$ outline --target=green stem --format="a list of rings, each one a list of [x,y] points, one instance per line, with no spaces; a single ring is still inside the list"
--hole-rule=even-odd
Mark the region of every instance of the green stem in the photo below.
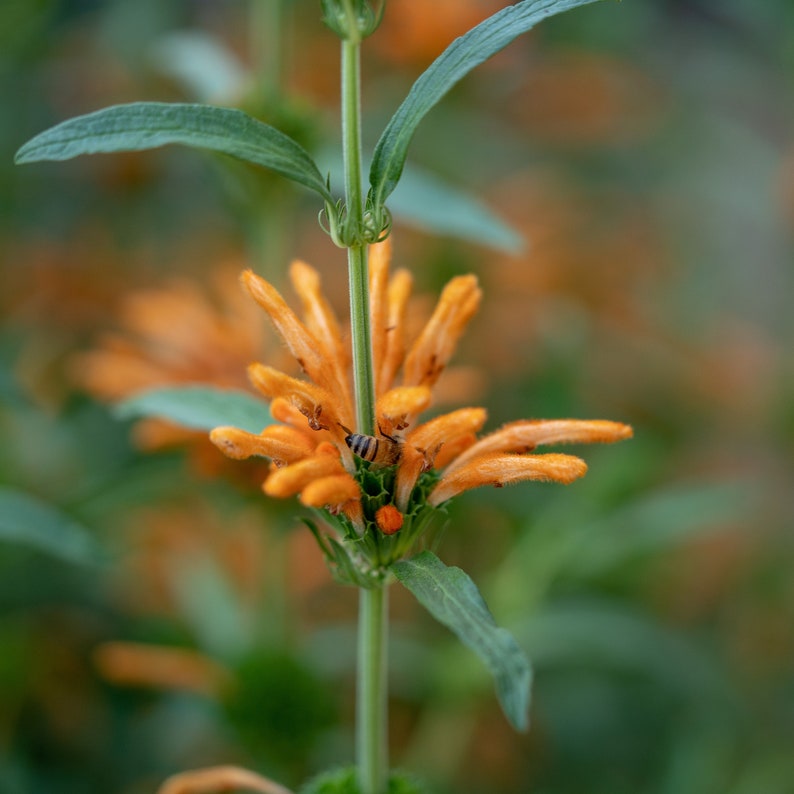
[[[357,703],[357,729],[356,742],[359,783],[361,794],[386,794],[388,767],[387,740],[387,629],[388,594],[386,585],[375,588],[360,590],[358,638]]]
[[[284,0],[251,0],[249,8],[251,50],[254,62],[254,72],[260,97],[267,106],[275,103],[282,94],[283,87],[284,51],[283,43],[286,36],[284,20]]]
[[[375,407],[369,299],[368,270],[366,248],[362,246],[348,247],[348,265],[354,381],[357,415],[357,432],[367,435],[375,435]]]
[[[366,245],[359,240],[363,222],[363,209],[360,116],[360,43],[358,39],[343,39],[342,44],[342,128],[345,183],[345,237],[353,241],[348,249],[348,264],[354,379],[357,413],[357,432],[372,436],[375,431],[375,403],[369,304],[369,280]]]
[[[369,302],[369,279],[366,244],[362,241],[363,215],[360,115],[360,36],[354,34],[355,22],[351,4],[346,0],[345,5],[348,18],[348,37],[342,40],[342,130],[345,179],[345,213],[343,221],[344,237],[348,245],[348,260],[354,379],[358,432],[372,436],[375,431],[375,397]],[[385,794],[388,774],[387,731],[387,619],[387,593],[385,585],[360,591],[358,641],[356,736],[356,757],[361,794]]]

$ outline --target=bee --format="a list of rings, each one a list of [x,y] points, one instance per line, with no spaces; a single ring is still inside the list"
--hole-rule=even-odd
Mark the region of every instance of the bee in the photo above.
[[[381,438],[351,432],[348,428],[342,426],[346,433],[345,443],[355,455],[371,463],[381,466],[388,466],[396,464],[400,458],[402,450],[403,442],[400,438],[388,435],[379,427]]]

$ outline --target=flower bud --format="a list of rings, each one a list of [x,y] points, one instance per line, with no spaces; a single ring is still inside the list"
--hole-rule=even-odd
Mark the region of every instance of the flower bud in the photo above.
[[[358,41],[371,35],[378,27],[382,18],[385,4],[385,0],[373,4],[367,0],[320,0],[323,12],[323,20],[327,26],[343,39],[354,41]]]
[[[400,530],[403,524],[404,518],[402,514],[393,504],[387,504],[378,509],[375,516],[376,524],[383,534],[388,535],[394,534]]]

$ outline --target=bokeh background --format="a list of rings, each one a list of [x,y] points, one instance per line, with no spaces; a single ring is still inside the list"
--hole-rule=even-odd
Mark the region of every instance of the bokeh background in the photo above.
[[[794,790],[794,373],[792,354],[794,183],[794,6],[787,0],[629,0],[595,4],[548,21],[472,74],[425,120],[410,150],[411,166],[480,201],[524,240],[518,252],[502,228],[467,221],[433,230],[421,207],[448,201],[404,192],[393,235],[395,264],[412,268],[427,307],[450,275],[474,270],[484,285],[485,302],[458,355],[448,403],[488,405],[491,428],[518,416],[608,418],[633,423],[636,439],[618,446],[582,450],[591,472],[572,488],[534,484],[461,496],[437,547],[444,561],[465,567],[534,663],[532,731],[516,736],[498,710],[490,682],[474,657],[393,587],[391,740],[393,762],[423,776],[438,792],[568,794],[786,794]],[[266,323],[239,292],[235,274],[247,265],[282,285],[291,257],[317,265],[341,315],[345,309],[345,259],[317,227],[315,203],[280,178],[178,148],[15,168],[15,148],[44,127],[102,106],[134,100],[203,101],[239,106],[294,135],[331,165],[338,142],[338,46],[311,0],[3,0],[0,11],[0,252],[0,434],[0,788],[7,793],[151,792],[170,773],[221,762],[248,766],[293,787],[325,766],[352,760],[355,592],[333,583],[293,504],[276,504],[259,494],[262,465],[229,464],[202,439],[158,423],[119,421],[110,403],[147,385],[198,381],[245,388],[245,364],[284,356]],[[416,77],[454,37],[507,3],[484,0],[388,0],[383,25],[364,47],[365,141],[370,147]]]

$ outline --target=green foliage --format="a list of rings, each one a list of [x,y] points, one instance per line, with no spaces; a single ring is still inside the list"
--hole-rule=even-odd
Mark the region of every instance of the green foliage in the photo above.
[[[332,201],[331,193],[311,156],[294,140],[278,130],[238,110],[198,104],[145,102],[113,106],[68,120],[39,134],[22,146],[14,159],[18,164],[47,160],[64,160],[85,154],[148,150],[168,144],[179,144],[220,153],[272,170],[313,190],[327,200]]]
[[[0,487],[0,540],[30,547],[69,562],[84,564],[97,564],[100,560],[100,550],[87,530],[76,522],[53,507],[27,494],[9,487]]]
[[[435,618],[452,630],[465,645],[475,652],[486,665],[495,679],[496,692],[504,713],[516,729],[527,730],[531,680],[531,670],[526,656],[507,631],[498,627],[474,582],[459,568],[446,566],[431,552],[425,551],[411,559],[395,563],[391,568],[401,582]]]
[[[491,211],[477,198],[456,187],[444,182],[428,172],[406,167],[402,173],[399,185],[390,199],[389,207],[394,217],[403,223],[440,234],[485,245],[516,254],[523,246],[523,240],[519,234]]]
[[[332,694],[326,683],[318,678],[307,666],[294,656],[282,651],[270,651],[260,650],[246,657],[235,669],[234,686],[224,701],[225,712],[246,748],[254,757],[267,760],[271,764],[287,768],[300,764],[311,750],[319,734],[330,727],[336,716]]]
[[[402,173],[410,142],[419,124],[427,113],[444,97],[451,88],[471,71],[504,48],[520,35],[528,31],[544,18],[595,1],[591,0],[526,0],[501,10],[481,23],[453,42],[415,82],[406,98],[386,126],[376,146],[370,172],[370,200],[377,211],[396,187]]]
[[[130,418],[150,416],[160,418],[191,429],[208,431],[220,426],[233,426],[255,434],[273,422],[265,403],[242,391],[221,389],[205,385],[189,385],[159,388],[140,393],[119,403],[114,409],[119,418]]]
[[[323,773],[310,781],[300,789],[299,794],[362,794],[356,778],[356,767],[349,767],[341,769]],[[410,776],[400,772],[392,772],[389,777],[388,782],[387,794],[432,794],[425,786]]]

